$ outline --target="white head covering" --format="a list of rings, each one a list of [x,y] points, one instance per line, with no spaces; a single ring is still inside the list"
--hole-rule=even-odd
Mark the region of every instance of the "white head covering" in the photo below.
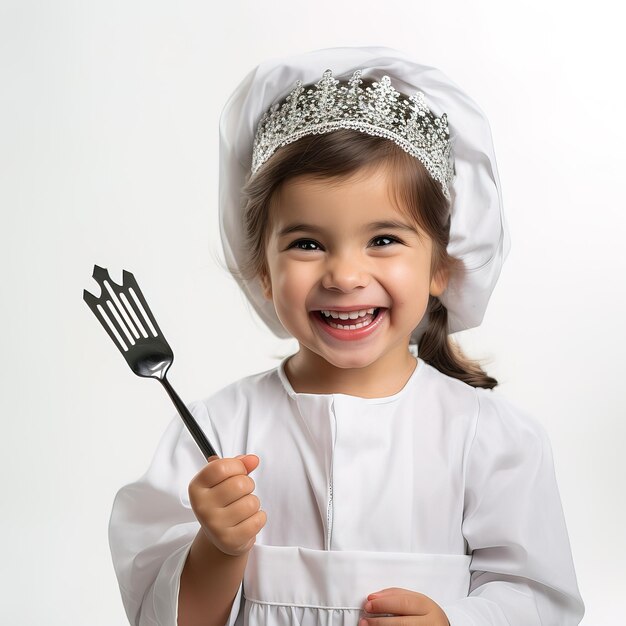
[[[241,191],[250,176],[253,143],[258,122],[269,106],[287,96],[299,78],[305,84],[318,82],[326,69],[331,69],[334,77],[346,81],[356,69],[361,69],[363,78],[379,79],[388,74],[394,87],[408,96],[418,90],[423,91],[428,108],[436,115],[447,114],[456,174],[451,186],[451,229],[448,253],[464,261],[466,276],[452,277],[440,299],[448,310],[449,333],[478,326],[482,321],[486,307],[510,247],[510,240],[502,209],[500,186],[490,128],[486,117],[473,100],[437,68],[417,64],[400,51],[386,47],[340,47],[317,50],[289,57],[266,60],[248,73],[227,101],[220,119],[220,165],[219,204],[221,237],[226,261],[230,267],[240,268],[246,259],[247,249],[244,245],[243,205]],[[291,337],[279,321],[272,302],[264,297],[260,280],[247,281],[235,278],[261,318],[279,338]],[[418,343],[428,321],[426,315],[412,334],[410,343]]]

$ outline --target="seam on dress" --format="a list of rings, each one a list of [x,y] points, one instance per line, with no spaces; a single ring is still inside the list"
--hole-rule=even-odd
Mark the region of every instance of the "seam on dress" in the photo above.
[[[362,607],[359,606],[355,607],[350,606],[344,607],[329,607],[321,605],[283,602],[279,602],[263,601],[252,598],[244,594],[246,600],[259,604],[271,606],[284,606],[296,608],[310,608],[330,610],[357,610],[361,611]]]

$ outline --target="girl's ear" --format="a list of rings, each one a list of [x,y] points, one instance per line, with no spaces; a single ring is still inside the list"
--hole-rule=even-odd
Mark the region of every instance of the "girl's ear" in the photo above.
[[[449,272],[445,267],[435,272],[431,280],[430,287],[430,294],[434,296],[440,296],[446,288],[448,284],[449,278]]]

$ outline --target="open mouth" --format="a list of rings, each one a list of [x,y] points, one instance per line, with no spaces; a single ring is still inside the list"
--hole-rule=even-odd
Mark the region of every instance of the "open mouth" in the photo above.
[[[374,322],[383,309],[380,307],[374,309],[372,313],[368,311],[365,315],[354,318],[343,319],[330,316],[320,311],[315,312],[321,319],[327,325],[340,330],[357,330],[368,326]]]

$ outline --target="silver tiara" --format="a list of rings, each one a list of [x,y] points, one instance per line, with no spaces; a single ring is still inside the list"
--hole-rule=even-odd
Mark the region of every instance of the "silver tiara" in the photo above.
[[[451,156],[451,145],[446,112],[438,118],[426,106],[423,92],[419,91],[407,98],[398,92],[391,84],[389,76],[385,75],[371,87],[361,88],[361,70],[355,70],[347,85],[338,86],[339,80],[332,77],[332,71],[328,68],[314,88],[305,88],[300,80],[286,98],[282,105],[275,103],[264,113],[259,123],[254,140],[251,171],[253,176],[277,149],[306,135],[327,133],[340,128],[354,129],[365,133],[390,139],[411,155],[419,159],[433,178],[441,184],[445,197],[450,200],[449,186],[454,176],[454,166]]]

